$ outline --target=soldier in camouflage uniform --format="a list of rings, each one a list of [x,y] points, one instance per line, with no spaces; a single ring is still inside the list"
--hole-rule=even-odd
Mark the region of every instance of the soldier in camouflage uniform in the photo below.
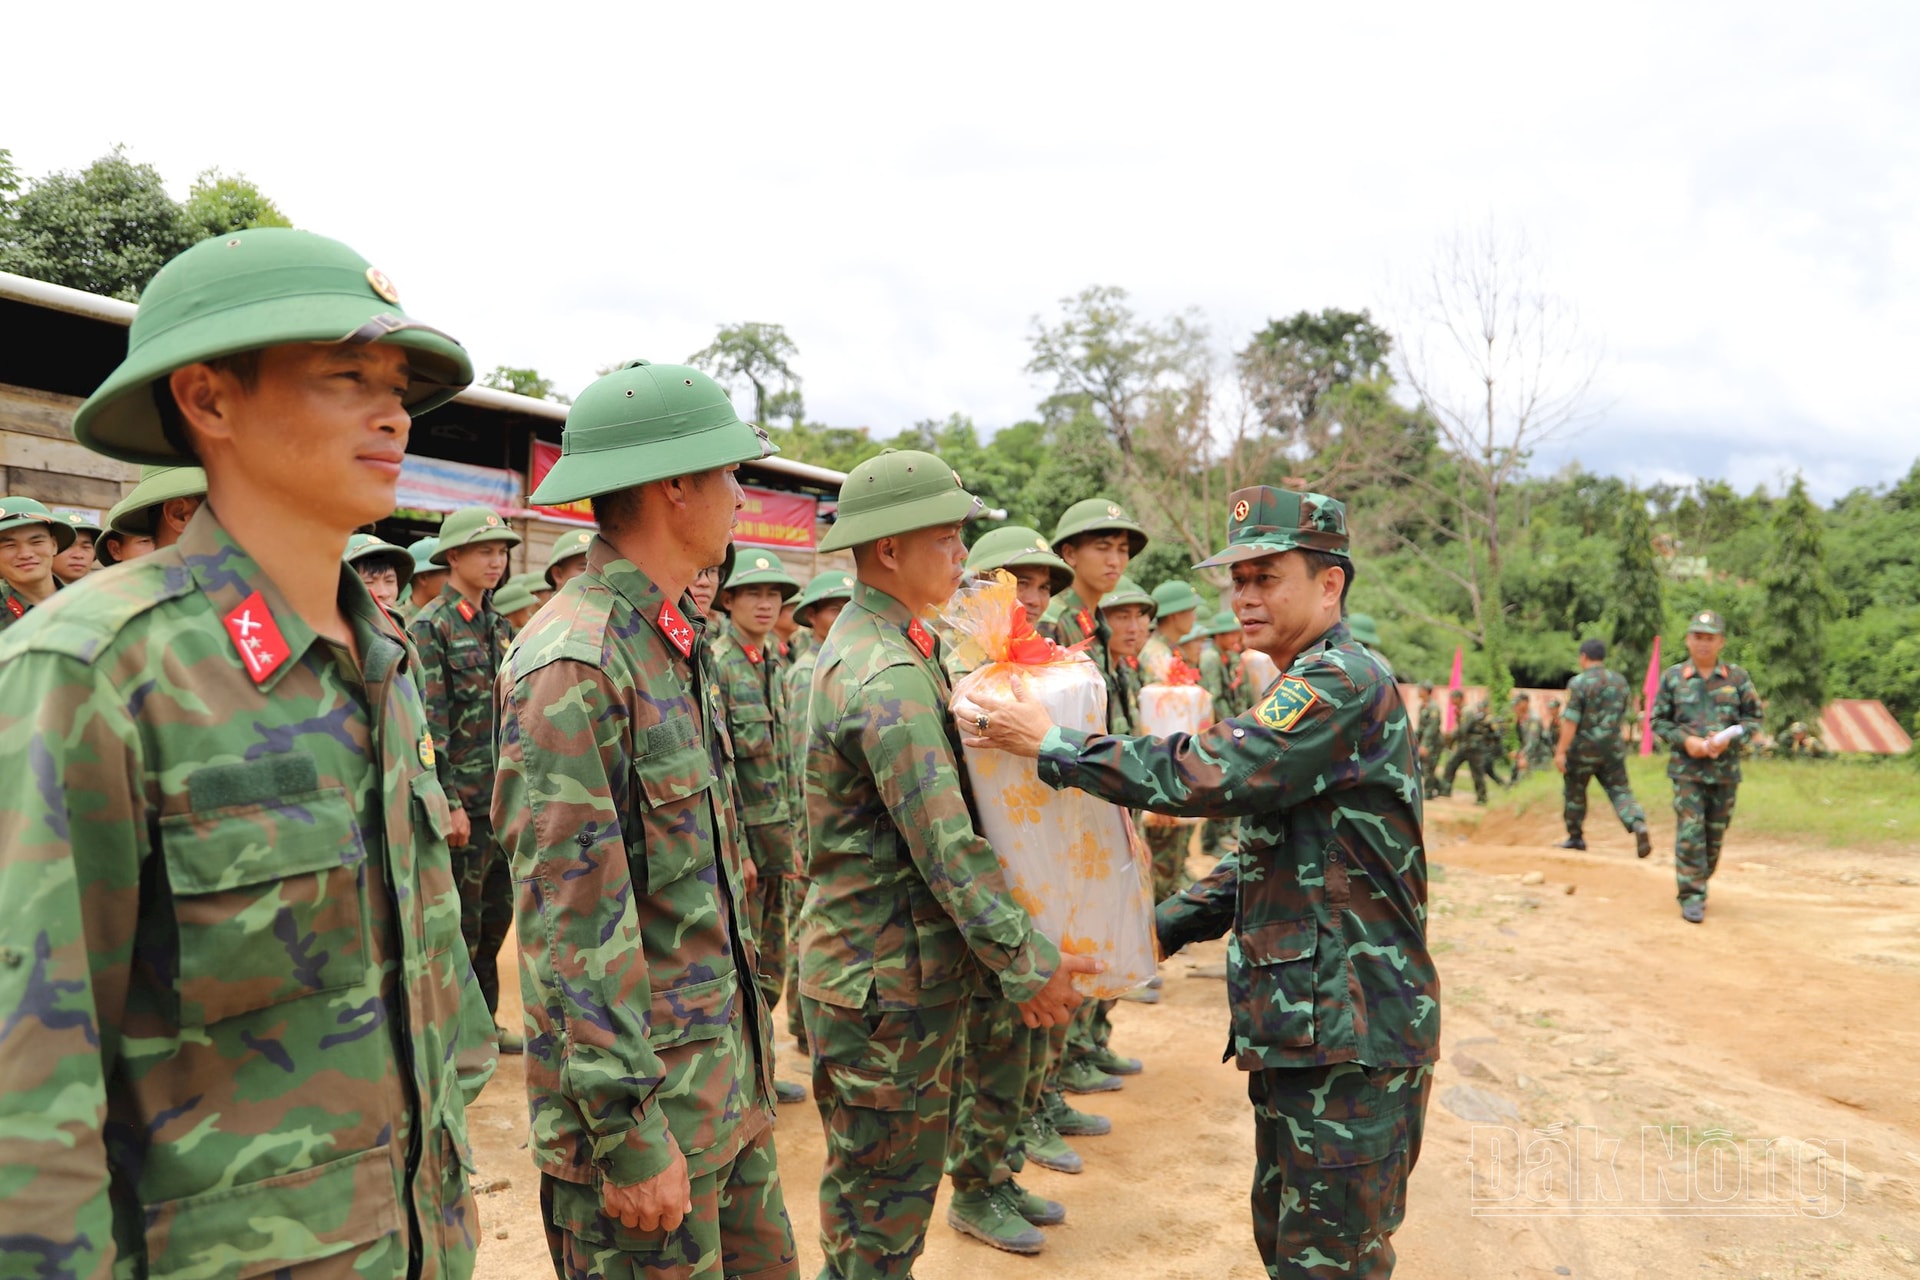
[[[1451,796],[1455,778],[1463,762],[1469,767],[1478,805],[1485,805],[1488,801],[1487,780],[1501,781],[1496,770],[1504,753],[1502,723],[1490,716],[1484,701],[1467,708],[1464,704],[1464,690],[1454,689],[1449,694],[1455,720],[1454,730],[1443,739],[1451,751],[1441,781],[1442,794]],[[1510,785],[1513,778],[1504,780]]]
[[[395,614],[400,592],[406,588],[413,574],[412,557],[405,549],[395,546],[372,534],[356,533],[350,538],[343,559],[356,571],[374,599],[388,614]]]
[[[70,526],[50,513],[40,502],[26,497],[0,497],[0,633],[24,617],[35,607],[50,601],[61,585],[54,572],[56,557],[73,545],[76,535]]]
[[[1181,639],[1193,627],[1203,603],[1190,584],[1175,578],[1161,584],[1152,591],[1156,612],[1153,634],[1141,654],[1140,663],[1147,676],[1144,683],[1165,683],[1167,669]]]
[[[510,635],[515,635],[526,626],[542,603],[527,579],[531,578],[535,583],[542,580],[531,574],[513,576],[494,591],[491,603],[494,609],[505,621]],[[504,855],[499,853],[496,841],[496,858],[504,861]]]
[[[773,552],[749,549],[737,552],[733,572],[721,587],[719,599],[733,625],[710,646],[733,753],[733,768],[742,803],[743,857],[752,860],[749,917],[758,961],[757,982],[770,1016],[786,990],[789,965],[789,887],[797,873],[792,806],[797,790],[792,720],[783,680],[786,669],[771,627],[783,603],[797,595],[800,587]],[[805,1091],[795,1083],[775,1079],[776,1099],[783,1103],[805,1102]]]
[[[547,563],[541,576],[549,590],[558,590],[567,581],[586,571],[586,557],[593,541],[594,531],[590,529],[575,529],[559,536],[551,546]]]
[[[436,776],[412,649],[340,558],[351,531],[390,512],[412,414],[440,405],[472,376],[462,347],[400,313],[390,283],[348,247],[301,230],[259,228],[206,240],[168,262],[146,288],[123,362],[74,417],[79,442],[122,462],[177,463],[203,457],[216,492],[178,542],[63,594],[0,637],[0,1211],[0,1275],[467,1278],[480,1226],[470,1191],[464,1109],[494,1069],[489,1026],[462,940],[447,844],[448,801]],[[269,577],[253,549],[270,549],[283,578]]]
[[[1351,567],[1342,505],[1330,498],[1263,487],[1233,493],[1229,547],[1206,563],[1232,565],[1235,604],[1253,646],[1272,656],[1284,674],[1257,707],[1194,736],[1128,738],[1057,728],[1031,699],[980,699],[979,716],[965,725],[966,742],[1038,757],[1041,779],[1051,787],[1075,786],[1120,803],[1172,814],[1230,814],[1243,818],[1243,844],[1203,881],[1157,907],[1155,924],[1165,952],[1227,932],[1231,1029],[1228,1053],[1248,1073],[1256,1126],[1253,1232],[1270,1277],[1389,1276],[1395,1259],[1389,1236],[1403,1220],[1406,1184],[1418,1156],[1439,1037],[1439,982],[1425,941],[1426,885],[1421,804],[1408,717],[1386,669],[1351,638],[1339,618]]]
[[[1439,774],[1442,762],[1444,727],[1444,717],[1431,682],[1423,681],[1420,685],[1421,700],[1419,721],[1416,736],[1417,760],[1422,782],[1423,798],[1434,798],[1443,794]]]
[[[560,1280],[596,1277],[797,1277],[797,1265],[778,1175],[772,1125],[771,1024],[758,986],[733,809],[723,787],[732,748],[704,652],[706,624],[687,591],[699,569],[721,559],[742,499],[736,464],[774,452],[761,433],[738,420],[723,389],[692,368],[636,362],[593,382],[570,408],[559,461],[532,498],[541,503],[591,499],[601,532],[589,547],[585,572],[567,581],[510,647],[498,688],[500,773],[492,811],[517,889],[521,984],[529,1029],[526,1080],[548,1246]]]
[[[53,571],[63,585],[71,585],[83,579],[95,568],[99,567],[94,552],[103,529],[78,513],[70,511],[54,513],[54,518],[64,523],[75,532],[74,542],[56,557]]]
[[[451,842],[462,898],[462,928],[488,1010],[497,1010],[499,986],[497,956],[513,924],[513,892],[504,859],[497,854],[489,813],[496,769],[493,685],[513,631],[490,603],[491,590],[505,577],[508,549],[521,538],[491,509],[475,506],[455,511],[444,518],[432,560],[450,571],[445,587],[413,617],[407,628],[421,658],[425,701],[434,739],[437,772],[454,806]],[[502,1028],[497,1035],[501,1052],[517,1053],[522,1047],[520,1036]]]
[[[1019,1006],[1028,1025],[1051,1026],[1079,1004],[1071,976],[1096,967],[1086,957],[1062,956],[1009,895],[996,858],[975,827],[969,787],[946,706],[950,687],[928,619],[961,582],[965,552],[960,525],[980,507],[947,465],[924,451],[887,451],[855,467],[842,485],[838,517],[820,550],[853,548],[858,584],[820,650],[810,699],[806,785],[810,886],[801,919],[802,997],[814,1062],[814,1093],[827,1129],[820,1209],[826,1280],[876,1280],[909,1276],[922,1249],[946,1153],[954,1063],[968,1000],[988,982]],[[1020,1238],[1030,1206],[1005,1183],[957,1171],[949,1221],[960,1229],[989,1222],[1006,1241]]]
[[[1652,853],[1645,812],[1633,795],[1625,767],[1622,727],[1628,711],[1629,693],[1625,679],[1605,666],[1606,645],[1602,640],[1589,639],[1579,647],[1580,672],[1570,682],[1552,762],[1564,775],[1563,814],[1568,838],[1557,847],[1580,850],[1587,849],[1583,834],[1590,780],[1597,777],[1623,826],[1635,836],[1637,856],[1644,859]]]
[[[1677,823],[1675,863],[1682,917],[1690,923],[1703,921],[1707,882],[1715,871],[1741,779],[1743,744],[1739,735],[1717,744],[1712,737],[1737,726],[1748,739],[1759,732],[1762,710],[1756,689],[1744,668],[1718,661],[1725,642],[1725,623],[1718,613],[1707,609],[1692,616],[1686,638],[1689,660],[1664,671],[1652,711],[1652,732],[1671,746],[1667,774],[1672,782]]]
[[[411,578],[408,598],[397,611],[403,622],[409,623],[427,603],[439,596],[446,582],[448,574],[445,566],[434,562],[431,557],[438,548],[438,538],[426,537],[410,543],[406,549],[412,557],[414,571]]]
[[[106,518],[108,531],[96,555],[102,565],[109,567],[125,558],[120,552],[130,543],[144,543],[147,549],[139,555],[176,543],[204,499],[207,487],[206,473],[199,467],[169,466],[145,466],[135,487],[110,509]]]

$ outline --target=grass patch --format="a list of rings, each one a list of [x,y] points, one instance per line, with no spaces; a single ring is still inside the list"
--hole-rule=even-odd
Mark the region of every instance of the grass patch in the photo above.
[[[1844,758],[1823,760],[1749,760],[1744,762],[1733,827],[1777,837],[1802,839],[1829,846],[1920,849],[1920,787],[1916,787],[1914,766],[1903,758]],[[1511,790],[1496,789],[1491,805],[1516,814],[1536,813],[1558,819],[1562,793],[1561,776],[1552,770],[1530,774]],[[1672,788],[1666,774],[1666,756],[1629,756],[1627,764],[1633,792],[1650,814],[1671,820]],[[1588,820],[1590,826],[1610,826],[1614,820],[1604,793],[1596,782],[1589,785]]]

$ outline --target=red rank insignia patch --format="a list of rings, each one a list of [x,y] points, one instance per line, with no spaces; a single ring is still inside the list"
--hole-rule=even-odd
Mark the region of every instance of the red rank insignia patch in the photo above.
[[[756,666],[761,664],[763,660],[763,655],[760,649],[754,645],[742,643],[742,649],[751,664]]]
[[[657,621],[662,632],[683,658],[690,657],[695,637],[694,629],[671,601],[663,603]]]
[[[457,605],[458,612],[465,621],[472,621],[476,615],[476,611],[473,605],[463,598]]]
[[[260,593],[256,590],[223,618],[224,625],[251,678],[259,685],[269,677],[292,655]]]
[[[1083,608],[1076,614],[1076,620],[1084,635],[1090,637],[1096,634],[1095,624],[1089,610]]]
[[[1124,660],[1130,670],[1139,670],[1139,662],[1137,657],[1126,657]]]
[[[24,616],[25,608],[17,598],[9,595],[6,600],[6,606],[10,614],[17,620]]]
[[[906,632],[908,637],[925,658],[932,658],[935,646],[934,638],[917,617],[909,625]]]

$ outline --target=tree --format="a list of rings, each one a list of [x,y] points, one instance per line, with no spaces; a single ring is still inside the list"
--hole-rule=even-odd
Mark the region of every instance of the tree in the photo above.
[[[22,194],[7,203],[5,219],[0,220],[0,269],[95,293],[132,300],[164,263],[202,237],[184,211],[166,192],[160,175],[152,166],[136,163],[118,146],[79,173],[57,172],[30,183]]]
[[[536,369],[529,367],[519,368],[499,365],[480,379],[480,385],[487,388],[566,405],[572,404],[571,398],[558,393],[552,381],[540,375]]]
[[[1619,546],[1610,607],[1613,643],[1631,690],[1648,662],[1654,637],[1659,635],[1664,621],[1663,581],[1652,547],[1652,531],[1644,496],[1630,490],[1617,518],[1616,534]]]
[[[755,400],[755,419],[762,426],[770,425],[774,418],[785,417],[798,427],[804,415],[800,376],[791,368],[799,350],[781,325],[753,322],[720,327],[713,342],[688,358],[688,363],[707,372],[723,385],[736,385],[743,380],[752,387]]]
[[[1797,476],[1784,499],[1776,505],[1771,527],[1772,547],[1759,579],[1764,603],[1753,643],[1757,681],[1767,701],[1767,726],[1776,733],[1797,721],[1817,726],[1826,696],[1827,626],[1834,612],[1835,597],[1827,578],[1821,513],[1807,494],[1803,478]]]
[[[196,229],[201,239],[256,227],[291,227],[293,223],[244,174],[226,175],[216,168],[203,171],[195,180],[184,206],[186,216]]]
[[[1062,318],[1052,327],[1033,317],[1032,354],[1026,372],[1053,379],[1056,397],[1082,399],[1103,417],[1123,458],[1135,449],[1135,436],[1151,407],[1149,401],[1157,390],[1190,384],[1204,375],[1209,359],[1206,330],[1194,311],[1155,324],[1139,319],[1128,304],[1127,290],[1113,286],[1090,286],[1076,296],[1061,299]]]
[[[6,216],[5,206],[18,196],[21,186],[21,179],[10,150],[6,148],[0,148],[0,217]]]
[[[1303,443],[1311,425],[1321,422],[1320,399],[1336,386],[1384,377],[1393,343],[1391,335],[1374,323],[1368,312],[1327,308],[1316,314],[1302,310],[1286,320],[1270,320],[1235,357],[1249,402],[1264,426],[1291,446]]]

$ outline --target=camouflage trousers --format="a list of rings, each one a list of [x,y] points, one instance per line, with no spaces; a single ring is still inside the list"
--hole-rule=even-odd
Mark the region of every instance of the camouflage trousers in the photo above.
[[[961,1046],[956,1065],[949,1138],[945,1167],[957,1190],[976,1190],[1007,1179],[1019,1163],[1013,1151],[1017,1127],[1037,1104],[1050,1054],[1049,1029],[1031,1029],[1024,1024],[1017,1006],[997,992],[976,995],[966,1001]]]
[[[1623,756],[1605,757],[1569,751],[1564,778],[1563,818],[1569,837],[1582,839],[1590,780],[1597,779],[1611,802],[1618,819],[1629,832],[1644,827],[1647,815],[1631,791]]]
[[[1724,837],[1734,811],[1737,789],[1737,782],[1715,782],[1686,777],[1672,778],[1674,812],[1677,818],[1675,861],[1678,899],[1683,904],[1706,901],[1708,881],[1716,870]]]
[[[1430,799],[1440,797],[1443,793],[1439,775],[1441,763],[1440,756],[1436,755],[1416,758],[1417,768],[1421,779],[1424,798]]]
[[[788,984],[789,936],[789,911],[790,899],[788,882],[784,876],[762,872],[750,897],[750,921],[757,958],[756,982],[769,1013],[777,1008]]]
[[[726,1167],[691,1179],[692,1211],[673,1232],[632,1230],[602,1213],[599,1188],[541,1175],[541,1211],[556,1277],[567,1280],[798,1280],[799,1272],[791,1226],[780,1186],[772,1126],[764,1125]]]
[[[470,814],[471,834],[467,845],[450,850],[461,903],[461,927],[475,975],[489,1013],[497,1010],[499,995],[498,954],[514,926],[514,892],[508,861],[495,842],[489,816]]]
[[[1448,759],[1440,784],[1441,794],[1451,795],[1457,774],[1464,763],[1469,768],[1477,802],[1484,803],[1488,800],[1487,780],[1502,781],[1496,770],[1502,759],[1494,753],[1456,750]],[[1513,778],[1510,770],[1504,783],[1511,784]]]
[[[813,1061],[812,1089],[825,1124],[826,1149],[820,1185],[821,1242],[826,1262],[819,1280],[903,1280],[922,1252],[945,1162],[955,1063],[965,1002],[901,1011],[841,1008],[802,996]]]
[[[1112,1032],[1110,1012],[1116,1001],[1084,1000],[1068,1025],[1066,1057],[1071,1058],[1084,1055],[1109,1044]]]
[[[1151,856],[1153,901],[1157,904],[1184,888],[1186,858],[1193,832],[1191,825],[1161,826],[1144,823],[1140,826],[1144,832]]]
[[[804,1017],[798,989],[801,958],[797,953],[789,956],[786,968],[785,996],[788,1031],[803,1047],[806,1041]],[[784,879],[790,942],[796,936],[790,925],[798,920],[807,890],[807,880],[797,875]]]
[[[1249,1074],[1249,1094],[1255,1113],[1256,1168],[1251,1202],[1254,1236],[1269,1277],[1278,1280],[1381,1280],[1392,1274],[1395,1255],[1389,1238],[1404,1220],[1407,1182],[1419,1156],[1433,1067],[1369,1068],[1351,1062],[1322,1067],[1255,1070]]]

